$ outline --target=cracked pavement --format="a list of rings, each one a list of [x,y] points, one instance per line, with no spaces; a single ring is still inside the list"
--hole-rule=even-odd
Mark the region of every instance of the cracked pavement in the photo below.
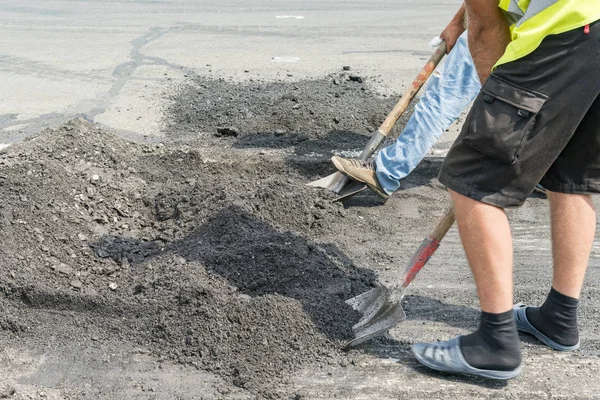
[[[441,30],[459,3],[455,1],[444,3],[429,1],[427,7],[422,7],[409,0],[372,2],[368,1],[286,1],[264,0],[195,1],[183,0],[160,2],[140,0],[116,2],[106,0],[72,1],[34,0],[26,2],[7,0],[0,3],[0,89],[0,147],[15,142],[46,127],[54,127],[74,117],[79,116],[109,128],[130,139],[149,139],[160,137],[163,111],[175,84],[191,73],[214,78],[222,77],[233,81],[318,78],[349,65],[358,75],[379,77],[370,84],[387,93],[399,93],[411,82],[430,54],[429,40]]]

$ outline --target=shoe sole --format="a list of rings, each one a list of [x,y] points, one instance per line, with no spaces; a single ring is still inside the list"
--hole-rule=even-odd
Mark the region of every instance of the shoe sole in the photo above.
[[[332,158],[331,160],[334,165],[338,170],[340,172],[350,179],[360,182],[367,185],[369,189],[382,198],[387,200],[391,197],[371,184],[361,179],[354,176],[346,171],[344,167],[336,158]]]
[[[531,334],[539,340],[543,344],[557,351],[573,351],[579,349],[580,345],[580,341],[576,345],[568,346],[562,345],[552,340],[533,326],[528,320],[526,315],[526,311],[529,306],[519,303],[513,307],[513,314],[516,322],[517,328],[519,331]]]
[[[470,366],[461,356],[461,364],[460,369],[445,368],[444,366],[437,364],[431,363],[428,359],[423,357],[413,348],[412,350],[413,354],[419,363],[431,369],[441,372],[471,376],[483,377],[484,378],[496,380],[506,380],[518,377],[522,371],[522,365],[514,370],[508,371],[502,371],[478,369]]]

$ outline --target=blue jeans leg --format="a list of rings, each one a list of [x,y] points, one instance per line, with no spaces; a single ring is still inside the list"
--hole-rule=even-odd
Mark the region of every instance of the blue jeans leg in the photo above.
[[[410,173],[423,158],[439,138],[460,115],[463,111],[477,95],[481,88],[478,76],[468,48],[466,31],[458,40],[455,46],[448,55],[444,63],[431,77],[423,94],[405,128],[395,143],[381,150],[376,157],[376,172],[379,182],[386,193],[390,194],[397,190],[400,185],[400,180]]]

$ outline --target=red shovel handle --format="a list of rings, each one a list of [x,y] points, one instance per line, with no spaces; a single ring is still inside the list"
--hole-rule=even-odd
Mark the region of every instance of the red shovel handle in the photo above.
[[[401,286],[404,288],[408,287],[418,273],[425,265],[438,248],[443,238],[455,221],[454,209],[451,205],[445,212],[432,232],[424,239],[419,247],[416,251],[407,267],[405,269],[403,279]]]

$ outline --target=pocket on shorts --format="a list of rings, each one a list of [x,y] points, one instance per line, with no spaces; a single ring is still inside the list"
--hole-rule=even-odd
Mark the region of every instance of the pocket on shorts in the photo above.
[[[537,115],[548,97],[545,95],[521,88],[492,74],[487,80],[481,90],[480,96],[472,107],[467,134],[463,138],[464,143],[489,157],[510,165],[514,164],[517,160],[523,143],[534,127]]]

